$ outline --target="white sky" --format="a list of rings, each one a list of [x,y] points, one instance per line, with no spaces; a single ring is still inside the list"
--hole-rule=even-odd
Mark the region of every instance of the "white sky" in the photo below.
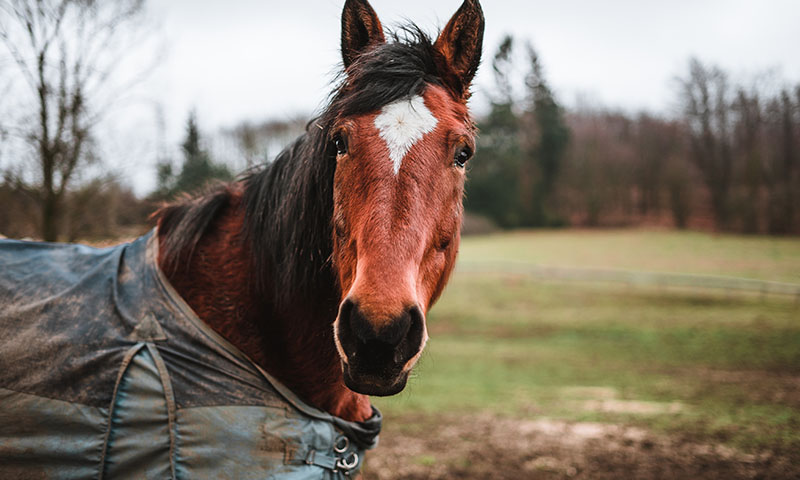
[[[504,33],[533,42],[545,67],[545,75],[563,103],[573,106],[580,97],[599,104],[634,111],[642,109],[670,113],[675,106],[675,76],[684,73],[690,55],[721,66],[740,79],[771,68],[792,83],[800,82],[800,0],[677,0],[667,1],[621,0],[483,0],[486,23],[484,65],[477,78],[473,106],[481,111],[493,84],[490,59]],[[151,0],[151,15],[159,22],[165,45],[161,65],[143,86],[137,108],[113,115],[109,128],[129,134],[105,151],[119,158],[121,174],[132,182],[139,194],[153,187],[157,144],[177,148],[188,111],[195,108],[203,131],[213,132],[246,120],[256,121],[311,113],[325,100],[339,56],[340,11],[344,0],[280,1],[266,0]],[[460,5],[461,0],[370,0],[385,26],[396,25],[408,17],[432,34],[445,23]],[[161,115],[163,127],[156,121]]]

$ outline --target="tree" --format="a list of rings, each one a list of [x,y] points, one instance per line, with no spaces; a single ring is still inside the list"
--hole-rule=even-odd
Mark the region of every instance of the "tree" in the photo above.
[[[519,138],[519,119],[514,110],[514,101],[511,83],[513,40],[511,36],[505,36],[493,59],[492,64],[497,90],[492,100],[489,115],[479,122],[480,135],[478,141],[477,156],[469,165],[470,172],[465,203],[467,209],[486,216],[502,227],[511,228],[521,225],[521,217],[518,207],[519,201],[517,176],[521,156]]]
[[[640,113],[634,124],[634,145],[636,158],[635,169],[635,179],[638,192],[638,209],[640,214],[644,216],[653,211],[658,211],[661,205],[661,193],[665,168],[669,162],[669,158],[677,149],[677,125],[646,113]]]
[[[273,119],[255,123],[246,121],[222,132],[224,140],[233,141],[234,149],[233,155],[237,158],[244,158],[247,169],[273,159],[287,146],[305,132],[306,125],[308,120],[300,115],[289,119]]]
[[[28,173],[15,174],[15,181],[27,183],[35,193],[41,212],[41,236],[47,241],[56,241],[59,235],[59,220],[63,215],[65,196],[78,171],[96,159],[93,150],[93,129],[114,100],[121,94],[111,91],[110,85],[127,88],[116,81],[120,65],[129,52],[129,47],[140,43],[136,36],[140,31],[144,0],[0,0],[0,47],[4,47],[14,62],[21,79],[15,86],[14,92],[19,104],[16,109],[26,113],[20,116],[18,126],[8,127],[21,141],[23,151],[18,154],[18,158],[28,158],[27,165],[19,169]]]
[[[9,97],[9,87],[10,85],[3,75],[6,71],[4,69],[5,65],[0,61],[0,119],[4,118],[7,116],[6,110],[7,106],[6,104]],[[8,127],[0,120],[0,170],[3,166],[4,152],[4,148],[6,145],[9,134]]]
[[[632,193],[635,182],[635,167],[638,160],[635,147],[635,122],[622,113],[594,108],[584,108],[569,115],[568,119],[571,135],[571,139],[557,187],[561,190],[558,198],[562,213],[571,214],[571,219],[589,226],[616,225],[627,222],[633,211]]]
[[[497,88],[489,115],[480,122],[479,157],[472,165],[466,205],[471,210],[487,216],[503,227],[541,226],[559,223],[555,211],[550,204],[569,134],[562,112],[544,78],[539,59],[532,47],[528,47],[529,72],[525,78],[526,101],[517,101],[513,91],[513,62],[514,42],[512,36],[506,36],[499,46],[492,63]]]
[[[184,159],[179,173],[174,175],[171,163],[164,161],[160,162],[157,169],[158,179],[158,185],[156,195],[162,198],[174,197],[177,193],[188,192],[195,192],[213,180],[231,180],[234,176],[225,165],[213,162],[207,150],[203,148],[195,113],[190,113],[186,127],[186,137],[181,146]]]
[[[796,212],[796,203],[800,197],[800,150],[800,99],[800,87],[797,88],[798,102],[794,102],[789,91],[785,89],[775,98],[771,102],[769,109],[772,127],[771,143],[776,146],[765,167],[765,174],[768,191],[767,218],[767,226],[769,233],[778,234],[784,234],[793,232]]]
[[[734,124],[735,141],[734,146],[739,174],[746,192],[738,210],[742,217],[744,231],[748,233],[755,233],[759,231],[759,198],[764,176],[764,158],[765,148],[763,144],[764,128],[764,117],[759,92],[755,90],[749,91],[740,87],[737,92],[732,108],[736,116]]]
[[[520,180],[521,206],[524,213],[524,224],[528,226],[549,226],[562,223],[557,217],[556,209],[551,202],[569,138],[569,130],[565,122],[562,109],[558,103],[543,74],[543,69],[535,50],[529,43],[528,50],[530,69],[525,81],[528,99],[528,107],[523,118],[523,149],[525,153],[523,167],[520,171]]]
[[[733,157],[731,145],[730,92],[727,76],[720,68],[706,66],[696,59],[691,59],[689,65],[689,75],[681,81],[684,114],[689,130],[692,160],[700,171],[711,196],[711,202],[717,227],[723,229],[728,228],[729,216],[729,197],[733,174]]]

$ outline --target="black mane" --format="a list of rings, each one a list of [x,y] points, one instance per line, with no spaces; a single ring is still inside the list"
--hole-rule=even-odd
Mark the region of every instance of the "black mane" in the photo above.
[[[376,111],[389,103],[422,93],[427,84],[442,84],[436,65],[436,55],[430,38],[413,24],[390,35],[390,42],[371,47],[362,54],[339,77],[339,82],[321,115],[309,123],[305,133],[261,170],[244,176],[244,238],[253,259],[255,289],[280,304],[300,299],[311,299],[330,290],[337,281],[330,262],[332,251],[333,180],[336,165],[335,151],[330,142],[330,128],[337,117],[363,114]],[[176,271],[188,263],[201,237],[214,225],[214,221],[229,203],[231,193],[229,187],[222,187],[199,198],[166,207],[159,213],[161,233],[165,238],[161,246],[166,267]]]

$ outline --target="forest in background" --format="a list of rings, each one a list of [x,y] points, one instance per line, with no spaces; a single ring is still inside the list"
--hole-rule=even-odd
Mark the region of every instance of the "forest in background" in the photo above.
[[[465,204],[472,224],[502,228],[638,226],[647,225],[749,233],[800,234],[800,88],[774,74],[757,74],[750,80],[737,80],[717,66],[690,58],[684,72],[676,72],[675,104],[680,106],[673,114],[633,113],[588,104],[567,108],[561,103],[533,46],[507,36],[496,52],[485,52],[484,68],[492,68],[495,79],[488,112],[475,118],[480,131],[476,158],[470,162]],[[0,209],[0,233],[8,236],[70,241],[118,236],[147,227],[148,215],[165,201],[201,190],[208,182],[232,180],[237,172],[268,162],[305,128],[305,118],[241,124],[221,132],[203,132],[194,113],[189,112],[179,158],[157,157],[157,188],[147,196],[138,199],[125,179],[101,167],[107,162],[98,154],[96,126],[103,118],[103,98],[116,95],[103,89],[120,53],[140,36],[143,0],[126,0],[107,4],[11,0],[7,20],[0,25],[0,42],[14,62],[3,63],[0,78],[22,77],[31,97],[27,116],[0,119]],[[132,33],[119,39],[127,27]]]
[[[782,79],[762,75],[762,79],[748,84],[734,82],[729,74],[718,67],[690,58],[687,70],[677,76],[676,104],[680,105],[680,114],[673,117],[644,112],[633,115],[611,109],[587,106],[566,110],[558,101],[546,79],[536,51],[529,45],[524,45],[528,65],[521,94],[514,91],[514,50],[520,45],[508,36],[491,60],[497,86],[488,116],[479,119],[479,152],[470,172],[466,205],[469,210],[486,216],[504,228],[533,227],[656,225],[750,233],[788,234],[800,231],[796,205],[800,197],[800,84],[788,87]]]

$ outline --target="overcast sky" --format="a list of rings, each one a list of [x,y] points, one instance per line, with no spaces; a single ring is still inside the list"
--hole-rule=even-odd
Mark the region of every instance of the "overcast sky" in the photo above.
[[[484,0],[486,29],[483,66],[476,81],[474,108],[484,109],[493,83],[489,61],[504,33],[532,42],[540,54],[546,77],[563,103],[574,106],[579,98],[598,104],[633,111],[643,109],[669,114],[675,107],[675,76],[685,72],[689,56],[718,64],[738,78],[747,79],[753,73],[773,69],[792,84],[800,81],[800,0],[673,0],[669,2],[636,0]],[[271,0],[151,0],[150,14],[160,25],[158,30],[163,37],[163,57],[159,67],[144,84],[137,113],[111,122],[131,134],[117,146],[123,175],[131,180],[140,194],[153,187],[156,144],[177,148],[188,111],[196,108],[202,129],[212,132],[245,120],[257,121],[269,118],[286,118],[315,111],[329,92],[329,83],[338,61],[341,0],[305,0],[276,2]],[[371,0],[385,27],[410,19],[434,34],[458,8],[461,0]]]

